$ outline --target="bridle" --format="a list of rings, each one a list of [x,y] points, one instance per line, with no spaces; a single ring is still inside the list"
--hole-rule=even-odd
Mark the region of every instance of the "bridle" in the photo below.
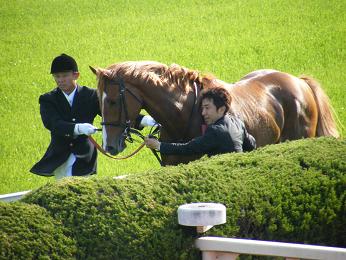
[[[142,108],[143,103],[130,89],[126,87],[122,78],[120,78],[117,80],[111,79],[111,81],[119,86],[119,95],[114,102],[119,103],[120,109],[118,121],[112,122],[104,122],[106,121],[101,122],[101,126],[108,126],[115,127],[124,128],[123,135],[124,139],[133,144],[134,139],[132,138],[131,134],[137,135],[139,137],[144,141],[145,137],[137,129],[131,128],[131,121],[129,118],[125,94],[126,90],[130,94],[139,102]],[[110,155],[89,135],[89,139],[93,144],[96,148],[98,150],[103,154],[113,159],[119,160],[126,159],[131,157],[141,150],[144,146],[144,142],[132,153],[129,155],[121,157],[115,157]],[[157,126],[151,128],[149,137],[157,138],[154,135],[159,133],[161,127],[158,123]],[[158,155],[156,150],[152,149],[151,150],[159,162],[162,167],[162,161]],[[121,118],[123,109],[125,114],[125,123],[121,123]],[[99,131],[103,130],[102,129],[96,129]],[[104,88],[106,88],[106,84],[104,84]]]
[[[118,122],[104,122],[106,121],[101,122],[102,127],[103,126],[108,126],[124,128],[124,132],[127,132],[128,129],[130,129],[131,123],[130,119],[129,119],[127,106],[125,97],[125,93],[126,91],[134,97],[140,104],[142,107],[143,103],[142,100],[139,99],[130,89],[125,87],[124,80],[121,77],[117,80],[112,79],[111,81],[118,85],[119,85],[119,95],[116,100],[115,103],[119,103],[120,109]],[[125,123],[122,123],[121,120],[122,112],[124,109],[125,117]],[[106,84],[104,84],[104,85],[106,89]],[[117,101],[120,100],[120,102]],[[104,91],[106,90],[105,88]]]

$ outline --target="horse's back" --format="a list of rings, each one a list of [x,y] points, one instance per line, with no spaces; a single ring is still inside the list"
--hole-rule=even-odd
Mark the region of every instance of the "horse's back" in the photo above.
[[[260,69],[262,70],[257,70],[249,73],[244,76],[240,79],[240,81],[250,79],[252,79],[256,77],[260,77],[274,72],[278,72],[277,70],[269,69]]]

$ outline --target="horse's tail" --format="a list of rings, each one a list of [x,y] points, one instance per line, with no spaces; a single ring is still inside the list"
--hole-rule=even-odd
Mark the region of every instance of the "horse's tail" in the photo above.
[[[336,123],[334,117],[335,112],[334,111],[327,96],[324,92],[320,85],[316,80],[311,77],[307,76],[301,76],[300,79],[304,80],[308,84],[312,91],[314,95],[315,101],[317,105],[318,111],[318,119],[316,132],[316,136],[332,136],[338,139],[339,135]]]

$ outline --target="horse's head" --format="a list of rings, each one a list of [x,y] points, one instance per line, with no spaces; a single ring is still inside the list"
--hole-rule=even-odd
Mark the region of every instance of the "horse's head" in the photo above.
[[[123,77],[119,77],[115,71],[108,69],[95,69],[91,67],[89,68],[97,75],[98,83],[98,94],[101,112],[102,112],[103,140],[103,148],[112,155],[116,155],[124,150],[126,146],[125,141],[129,129],[133,124],[141,109],[142,105],[142,99],[139,92],[134,86],[127,82]]]
[[[132,125],[142,108],[146,110],[155,120],[161,124],[161,131],[160,140],[172,142],[176,141],[187,140],[200,134],[201,117],[199,113],[199,93],[203,85],[200,75],[197,71],[185,68],[176,64],[169,66],[161,63],[150,61],[144,61],[132,62],[131,61],[114,64],[105,69],[90,69],[97,75],[98,81],[98,92],[103,121],[103,146],[106,151],[114,155],[117,154],[125,149],[125,141],[127,129]]]

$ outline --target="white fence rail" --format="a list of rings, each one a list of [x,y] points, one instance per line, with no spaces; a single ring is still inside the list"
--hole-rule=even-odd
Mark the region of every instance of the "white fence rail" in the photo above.
[[[16,201],[20,199],[25,195],[30,192],[32,191],[30,190],[26,191],[24,191],[13,193],[0,195],[0,201],[9,202],[11,202]]]
[[[196,240],[195,244],[202,252],[202,256],[203,260],[212,260],[216,259],[221,260],[235,260],[240,254],[253,255],[276,256],[284,257],[287,259],[310,259],[333,260],[346,260],[346,248],[329,247],[300,244],[276,242],[254,240],[214,237],[201,237]]]

